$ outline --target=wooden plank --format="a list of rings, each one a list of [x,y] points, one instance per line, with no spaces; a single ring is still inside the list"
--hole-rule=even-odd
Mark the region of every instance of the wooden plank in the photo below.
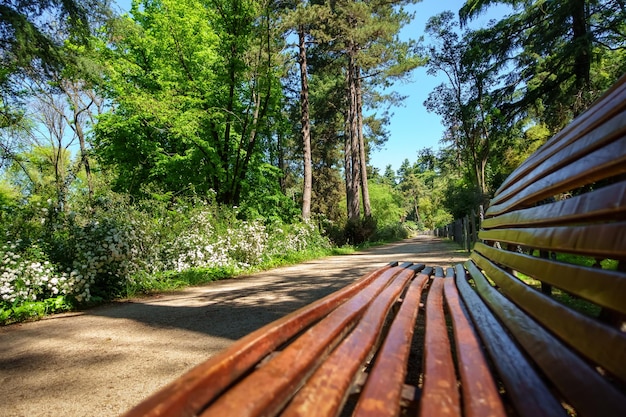
[[[601,306],[626,314],[626,275],[622,272],[595,268],[591,268],[559,262],[495,248],[478,242],[474,248],[475,252],[480,254],[498,264],[564,290],[572,294],[595,303]]]
[[[605,187],[598,190],[549,204],[506,213],[499,216],[486,219],[480,225],[485,229],[508,227],[516,227],[547,225],[557,225],[565,223],[575,223],[597,221],[624,220],[626,216],[626,182],[622,182]]]
[[[413,269],[408,268],[401,272],[387,288],[380,294],[373,301],[361,319],[352,331],[337,347],[323,364],[314,373],[281,414],[284,417],[307,416],[332,416],[337,415],[343,406],[349,392],[351,385],[355,380],[367,357],[376,344],[391,308],[416,273]]]
[[[429,278],[427,274],[422,273],[415,278],[409,288],[400,308],[380,349],[373,367],[366,382],[354,412],[352,416],[367,417],[390,417],[398,415],[406,376],[408,359],[422,291]]]
[[[424,381],[420,403],[419,416],[461,416],[459,392],[457,386],[457,380],[448,337],[446,323],[443,308],[443,282],[445,278],[435,277],[432,281],[427,297],[426,306],[424,346]]]
[[[496,192],[496,201],[499,203],[507,199],[505,195],[505,190],[510,189],[512,185],[528,177],[541,163],[553,158],[556,153],[569,146],[580,137],[592,132],[607,121],[614,118],[626,108],[626,76],[622,76],[608,91],[583,113],[550,139],[536,152],[524,161],[503,183]],[[559,169],[560,165],[556,165],[554,169]],[[554,164],[558,164],[557,158]]]
[[[495,241],[503,243],[522,245],[534,248],[553,251],[558,249],[559,252],[585,255],[605,259],[626,260],[626,222],[611,223],[576,226],[560,226],[540,228],[500,229],[484,230],[479,233],[479,238],[484,241]]]
[[[587,185],[599,180],[621,174],[626,172],[626,136],[622,136],[614,142],[592,152],[576,155],[571,164],[542,178],[530,178],[515,185],[510,191],[514,196],[500,203],[495,197],[486,213],[487,217],[498,215],[510,211],[515,207],[528,207],[540,201],[553,196],[561,192],[569,191],[584,185]]]
[[[508,398],[512,401],[519,417],[567,416],[566,412],[537,373],[534,368],[487,306],[470,286],[467,281],[466,272],[462,265],[456,265],[456,283],[467,309],[489,355],[492,362],[497,369],[500,377],[506,389]],[[488,285],[482,274],[470,260],[466,265],[475,283],[478,288]],[[489,297],[490,293],[486,291],[481,291]]]
[[[567,171],[571,177],[579,177],[585,173],[578,170],[585,165],[573,163],[605,147],[612,147],[619,151],[619,147],[610,143],[626,134],[626,118],[623,113],[617,116],[595,130],[579,137],[557,152],[537,165],[533,171],[528,173],[525,177],[520,178],[518,182],[512,184],[500,194],[496,195],[492,201],[492,205],[498,205],[510,200],[515,200],[521,195],[523,191],[533,184],[544,181],[558,172]]]
[[[540,325],[534,321],[525,313],[491,286],[474,265],[470,262],[472,266],[471,273],[479,292],[485,301],[541,370],[552,382],[568,403],[572,405],[580,416],[622,416],[626,406],[626,396],[604,379],[597,371],[569,349]],[[478,266],[486,270],[490,278],[496,279],[494,272],[484,259]],[[620,343],[622,350],[626,347]]]
[[[507,297],[540,323],[543,327],[552,332],[580,353],[622,380],[626,382],[626,334],[568,308],[522,282],[481,255],[474,253],[471,258],[477,266],[481,267]]]
[[[239,340],[222,352],[195,367],[182,376],[143,401],[123,415],[126,417],[153,417],[166,415],[179,416],[194,416],[229,386],[277,347],[313,323],[326,315],[394,267],[399,264],[395,262],[366,275],[354,283],[257,330]]]
[[[393,279],[396,275],[404,270],[398,266],[384,272],[368,286],[331,312],[323,319],[305,332],[273,358],[220,396],[200,416],[249,416],[270,415],[276,413],[296,391],[362,315],[370,303]]]
[[[447,275],[452,278],[445,280],[444,287],[445,297],[452,321],[456,348],[457,362],[461,379],[461,388],[463,396],[463,408],[465,417],[500,417],[506,415],[504,407],[495,382],[480,346],[480,343],[466,314],[463,310],[452,273]]]

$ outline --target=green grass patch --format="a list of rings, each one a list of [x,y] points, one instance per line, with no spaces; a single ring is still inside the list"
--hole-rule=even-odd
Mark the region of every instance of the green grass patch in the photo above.
[[[192,286],[202,285],[211,282],[235,277],[241,275],[247,275],[280,267],[292,265],[332,255],[345,255],[355,252],[354,246],[345,246],[340,248],[306,250],[298,252],[292,252],[282,255],[272,257],[256,265],[242,269],[233,267],[193,268],[182,271],[167,271],[162,273],[152,274],[140,273],[133,277],[132,284],[128,284],[124,292],[117,298],[130,298],[143,295],[180,290]]]
[[[72,302],[64,296],[59,296],[40,301],[27,301],[19,303],[14,303],[13,305],[0,307],[0,325],[6,325],[14,323],[27,321],[36,320],[51,314],[65,312],[73,310],[74,306]]]

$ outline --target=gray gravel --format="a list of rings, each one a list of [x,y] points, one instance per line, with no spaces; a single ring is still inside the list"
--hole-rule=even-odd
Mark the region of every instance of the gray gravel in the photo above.
[[[345,256],[330,257],[248,276],[230,279],[174,293],[117,302],[82,312],[58,315],[36,322],[0,327],[0,379],[1,387],[0,416],[99,416],[106,417],[119,415],[150,394],[246,334],[344,286],[369,271],[395,260],[446,266],[466,259],[467,254],[452,243],[427,235]]]

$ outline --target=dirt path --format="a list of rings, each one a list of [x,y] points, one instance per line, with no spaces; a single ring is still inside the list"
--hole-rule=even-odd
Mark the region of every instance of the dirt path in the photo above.
[[[0,389],[2,393],[0,416],[102,416],[117,416],[159,388],[246,334],[308,303],[342,287],[372,269],[396,260],[446,266],[465,259],[466,255],[450,242],[427,236],[420,237],[342,257],[331,257],[244,277],[217,282],[175,293],[114,303],[79,313],[57,315],[41,321],[0,328]]]

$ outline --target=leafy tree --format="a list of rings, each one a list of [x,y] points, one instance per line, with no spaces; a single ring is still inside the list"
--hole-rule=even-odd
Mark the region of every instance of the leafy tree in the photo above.
[[[330,34],[329,50],[343,58],[346,90],[344,141],[344,167],[349,218],[354,220],[360,217],[359,194],[362,194],[364,213],[367,218],[371,215],[367,183],[366,150],[363,132],[363,116],[362,112],[367,85],[371,88],[377,85],[387,85],[394,78],[401,77],[421,63],[412,49],[412,44],[399,41],[398,37],[399,29],[410,21],[410,16],[403,7],[413,1],[407,1],[392,3],[376,0],[362,2],[338,1],[327,4],[331,11],[332,22],[326,23],[327,33]]]
[[[391,165],[387,165],[385,169],[385,171],[383,175],[383,183],[385,183],[389,185],[394,186],[396,185],[396,175]]]
[[[13,102],[22,96],[19,86],[14,83],[24,75],[37,77],[43,79],[79,57],[62,50],[65,42],[70,41],[79,44],[86,44],[90,31],[91,25],[109,17],[110,12],[109,0],[11,0],[0,3],[0,110],[4,115],[15,114],[15,110],[11,108]]]
[[[297,48],[297,58],[299,69],[300,129],[302,145],[303,165],[302,218],[309,219],[311,215],[311,201],[313,189],[312,151],[311,136],[311,109],[309,97],[309,67],[307,55],[308,45],[313,41],[313,34],[324,37],[318,29],[320,13],[326,13],[327,9],[306,1],[297,1],[292,9],[288,10],[285,14],[285,20],[284,24],[287,28],[292,29],[296,32],[298,37]]]
[[[244,2],[187,0],[182,1],[165,0],[134,3],[132,11],[134,19],[124,18],[117,21],[111,39],[113,48],[102,47],[105,60],[108,64],[109,95],[117,104],[113,112],[103,117],[97,127],[99,155],[118,171],[116,188],[140,195],[149,183],[164,193],[209,195],[213,189],[219,202],[235,205],[251,190],[247,175],[251,164],[266,164],[264,138],[272,138],[271,122],[281,115],[275,111],[279,102],[280,86],[277,80],[277,48],[268,3],[249,1]]]
[[[493,4],[502,3],[512,7],[513,12],[487,28],[477,31],[476,39],[481,46],[480,51],[493,66],[493,71],[503,71],[505,75],[498,93],[505,97],[516,97],[503,107],[506,112],[515,115],[524,115],[541,105],[543,109],[543,118],[552,131],[560,130],[571,118],[581,112],[620,76],[626,71],[624,56],[626,49],[626,8],[621,0],[576,0],[554,1],[532,0],[467,0],[459,13],[463,24],[483,12]]]
[[[378,228],[397,224],[403,220],[406,216],[406,211],[403,202],[403,198],[402,194],[389,185],[382,183],[370,182],[371,189],[373,217],[376,219]]]
[[[473,34],[468,32],[462,37],[457,32],[457,25],[451,12],[445,12],[428,20],[426,31],[435,41],[428,48],[429,59],[428,66],[428,74],[444,73],[448,82],[440,85],[430,94],[425,104],[428,110],[436,113],[443,117],[443,123],[448,127],[448,134],[443,139],[459,150],[464,167],[467,171],[468,177],[480,194],[485,195],[489,192],[486,174],[491,155],[502,143],[502,137],[508,126],[500,111],[501,98],[491,93],[499,81],[489,69],[489,63],[482,60],[483,56],[479,52],[481,46],[473,40]]]

